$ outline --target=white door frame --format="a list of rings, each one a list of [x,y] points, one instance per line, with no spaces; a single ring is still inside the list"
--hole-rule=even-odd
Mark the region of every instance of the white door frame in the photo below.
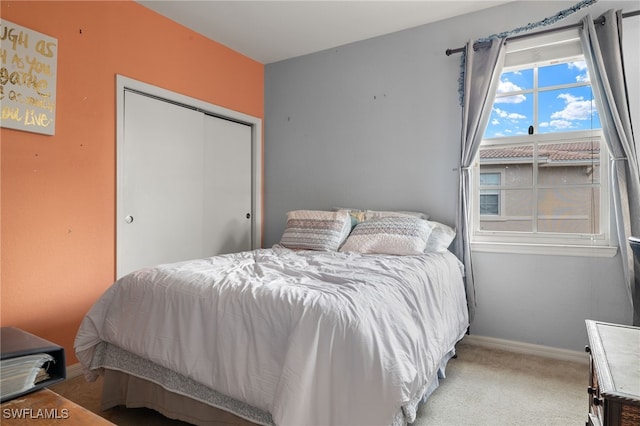
[[[116,75],[116,157],[117,161],[116,170],[116,239],[122,226],[126,225],[125,220],[126,213],[123,205],[122,194],[119,188],[123,180],[122,160],[124,139],[124,93],[127,89],[171,102],[177,103],[200,111],[205,113],[249,125],[252,129],[252,205],[251,209],[252,221],[252,229],[251,244],[253,249],[261,247],[262,229],[262,161],[263,157],[262,130],[262,119],[216,105],[139,81],[120,75]],[[116,252],[116,276],[120,276],[118,269],[117,254]],[[116,251],[119,244],[116,240]]]

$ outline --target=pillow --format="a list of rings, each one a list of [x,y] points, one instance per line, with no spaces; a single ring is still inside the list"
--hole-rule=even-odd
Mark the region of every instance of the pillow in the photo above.
[[[334,210],[347,210],[351,216],[352,226],[353,228],[358,223],[367,220],[376,219],[386,217],[415,217],[427,220],[430,217],[426,214],[421,212],[403,211],[386,211],[366,210],[350,208],[334,207]]]
[[[364,213],[364,220],[369,220],[382,218],[389,217],[414,217],[427,220],[430,217],[424,213],[420,212],[404,211],[384,211],[366,210]]]
[[[415,217],[407,216],[405,217],[390,217],[368,220],[357,224],[340,250],[341,252],[352,251],[362,253],[372,253],[401,255],[422,254],[426,247],[426,243],[431,231],[431,226],[428,221]]]
[[[434,221],[428,221],[432,227],[432,231],[427,241],[426,245],[425,252],[445,252],[451,244],[457,234],[454,229],[444,224]]]
[[[287,212],[287,225],[280,242],[282,246],[292,249],[297,249],[331,251],[337,251],[340,246],[345,240],[351,230],[351,220],[347,210],[340,210],[335,212],[327,211],[299,210]]]

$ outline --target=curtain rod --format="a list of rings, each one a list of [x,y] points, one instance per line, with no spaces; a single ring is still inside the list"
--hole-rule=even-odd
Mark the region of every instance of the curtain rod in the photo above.
[[[511,41],[515,40],[548,33],[553,32],[574,28],[583,26],[581,22],[578,23],[561,27],[544,30],[526,34],[518,35],[511,37],[507,37],[507,41]],[[455,53],[460,53],[464,51],[466,47],[458,47],[460,48],[450,49],[450,48],[445,51],[446,55],[449,56]],[[640,15],[640,10],[637,10],[621,14],[623,18],[625,18]],[[474,50],[481,47],[488,46],[491,42],[489,41],[482,42],[477,42],[473,44]],[[604,23],[605,17],[601,17],[594,20],[594,24],[600,24]]]

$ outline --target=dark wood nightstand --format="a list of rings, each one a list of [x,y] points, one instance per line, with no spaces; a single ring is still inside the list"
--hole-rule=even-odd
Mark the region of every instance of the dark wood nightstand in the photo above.
[[[590,345],[586,347],[590,360],[590,378],[588,390],[589,396],[589,410],[587,426],[640,426],[640,328],[629,326],[587,320],[586,324]]]

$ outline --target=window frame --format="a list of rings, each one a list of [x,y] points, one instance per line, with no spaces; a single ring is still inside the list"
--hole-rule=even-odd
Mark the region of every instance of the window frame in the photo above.
[[[497,193],[498,201],[498,213],[494,215],[492,214],[482,214],[480,211],[481,203],[480,196],[484,194],[480,192],[484,190],[488,191],[492,189],[490,185],[482,185],[480,182],[482,174],[495,174],[500,176],[500,182],[499,187],[504,182],[505,174],[504,170],[487,168],[482,172],[478,171],[478,181],[479,187],[477,197],[478,195],[478,216],[487,218],[484,220],[492,220],[501,218],[503,216],[504,196],[504,191],[500,192],[499,188],[494,190],[499,192]]]
[[[600,144],[600,181],[598,186],[600,193],[599,229],[597,234],[536,232],[486,231],[480,229],[480,219],[499,220],[503,215],[505,190],[501,191],[501,215],[480,215],[480,149],[477,154],[473,164],[471,178],[471,246],[474,251],[563,255],[580,255],[611,257],[617,253],[617,247],[611,246],[609,155],[602,129],[544,133],[538,133],[539,118],[537,105],[539,93],[550,89],[546,86],[541,91],[535,80],[534,89],[534,115],[533,120],[534,134],[492,138],[482,140],[481,147],[521,144],[534,144],[591,140],[598,140]],[[569,61],[583,56],[580,46],[577,31],[567,31],[556,34],[551,34],[526,39],[522,42],[514,42],[509,45],[502,73]],[[537,172],[533,172],[533,185],[537,187]],[[536,220],[537,211],[535,207],[532,211],[532,220]],[[483,172],[492,172],[491,167],[485,167]],[[567,88],[571,85],[561,85]]]

